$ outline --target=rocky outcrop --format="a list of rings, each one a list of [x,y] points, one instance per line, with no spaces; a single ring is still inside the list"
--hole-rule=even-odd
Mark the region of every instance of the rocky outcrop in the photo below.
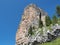
[[[40,38],[40,33],[36,32],[38,31],[39,22],[38,24],[39,20],[39,17],[42,21],[44,26],[45,24],[45,16],[47,16],[47,13],[43,11],[43,10],[39,8],[35,5],[33,4],[28,5],[24,10],[24,13],[23,13],[21,22],[17,31],[16,36],[16,45],[28,45],[28,43],[34,42],[37,38],[37,41],[40,41],[42,37],[42,35]],[[34,35],[35,36],[30,36],[28,35],[28,31],[30,27],[30,26],[36,28],[32,30],[35,32]],[[36,34],[35,35],[35,33],[36,33]],[[39,37],[38,38],[38,36],[39,36]]]
[[[48,42],[53,40],[60,36],[60,25],[54,25],[54,26],[51,26],[52,31],[49,31],[48,29],[46,29],[46,26],[45,26],[45,18],[47,16],[47,13],[45,12],[41,9],[40,8],[33,4],[28,5],[24,10],[24,13],[23,12],[22,18],[18,28],[19,27],[16,33],[16,45],[35,45],[39,43],[45,43],[45,42]],[[39,19],[43,22],[43,26],[41,31],[41,28],[39,28]],[[29,34],[29,31],[30,29],[29,28],[31,28],[32,31],[34,33],[31,35]],[[46,30],[47,30],[47,31]],[[43,31],[43,32],[42,32]]]

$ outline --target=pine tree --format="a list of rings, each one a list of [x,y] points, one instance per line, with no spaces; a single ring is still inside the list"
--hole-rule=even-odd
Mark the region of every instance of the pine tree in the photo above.
[[[57,6],[56,8],[56,12],[59,17],[60,15],[60,6]]]
[[[45,20],[46,26],[49,26],[51,24],[51,20],[49,16],[46,16]]]
[[[55,25],[58,21],[57,17],[56,16],[55,14],[52,19],[52,24]]]

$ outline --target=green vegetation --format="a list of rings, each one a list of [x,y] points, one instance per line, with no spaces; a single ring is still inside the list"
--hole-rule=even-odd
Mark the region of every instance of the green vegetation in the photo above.
[[[29,35],[33,35],[34,34],[33,29],[30,25],[30,27],[28,31],[29,34],[27,35],[31,34]]]
[[[55,14],[52,19],[52,24],[55,25],[58,21],[58,19]]]
[[[57,38],[57,39],[51,42],[47,42],[39,45],[60,45],[60,38]]]
[[[39,28],[38,30],[40,30],[40,34],[43,34],[43,28]]]
[[[52,31],[51,25],[46,27],[48,31],[49,30]]]
[[[60,6],[57,6],[56,8],[56,12],[59,17],[60,15]]]
[[[58,18],[58,23],[60,26],[60,18]]]
[[[55,25],[55,24],[59,24],[60,25],[60,6],[58,6],[56,7],[56,14],[55,15],[54,14],[52,20],[49,18],[49,16],[47,16],[45,20],[47,20],[45,21],[46,22],[46,28],[50,30],[53,30],[51,29],[51,25],[50,24]],[[60,38],[57,38],[57,39],[50,42],[46,42],[46,43],[38,44],[38,45],[60,45]],[[57,15],[56,15],[57,14]],[[57,17],[58,16],[58,17]],[[52,22],[51,21],[52,21]]]
[[[46,16],[45,20],[46,26],[49,26],[51,24],[51,20],[49,16]]]
[[[58,19],[58,23],[60,26],[60,5],[56,6],[56,13],[59,18]]]
[[[35,29],[34,25],[32,28]]]
[[[49,16],[47,16],[45,17],[46,31],[48,30],[52,31],[52,29],[51,29],[51,25],[59,24],[60,25],[60,17],[59,18],[57,16],[60,16],[60,6],[58,6],[56,7],[56,14],[54,15],[53,16],[51,20]],[[60,38],[58,38],[55,40],[51,42],[46,42],[46,43],[43,43],[38,45],[60,45]],[[40,19],[39,19],[39,28],[38,29],[42,35],[43,34],[43,22],[41,21],[41,15],[39,16]],[[32,27],[31,25],[28,31],[29,34],[32,36],[32,35],[34,35],[34,33],[33,30],[35,30],[35,27],[34,26]],[[57,14],[57,15],[56,14]]]

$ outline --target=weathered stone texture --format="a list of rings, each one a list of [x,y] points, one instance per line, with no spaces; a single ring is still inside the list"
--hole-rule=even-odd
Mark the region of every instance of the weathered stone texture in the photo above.
[[[46,13],[41,9],[36,6],[37,5],[31,4],[29,5],[24,9],[24,13],[23,13],[21,22],[17,31],[16,36],[16,45],[20,45],[18,44],[22,45],[26,45],[24,44],[28,45],[29,40],[28,31],[29,27],[32,26],[33,27],[34,26],[37,30],[39,23],[38,25],[39,15],[41,15],[41,21],[42,19],[44,26],[45,24],[45,16],[48,14]]]

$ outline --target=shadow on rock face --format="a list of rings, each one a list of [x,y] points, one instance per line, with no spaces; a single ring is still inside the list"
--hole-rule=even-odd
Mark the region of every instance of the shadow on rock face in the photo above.
[[[59,33],[60,35],[60,29],[56,29],[54,32],[54,33],[56,36],[60,36]]]
[[[51,42],[51,41],[56,39],[56,36],[52,35],[49,33],[48,34],[48,38],[47,42]]]
[[[34,41],[32,45],[36,45],[41,44],[39,42],[35,41]]]
[[[48,38],[47,42],[50,42],[54,40],[59,36],[60,36],[60,29],[56,29],[54,32],[54,35],[53,35],[49,33],[48,34]]]

